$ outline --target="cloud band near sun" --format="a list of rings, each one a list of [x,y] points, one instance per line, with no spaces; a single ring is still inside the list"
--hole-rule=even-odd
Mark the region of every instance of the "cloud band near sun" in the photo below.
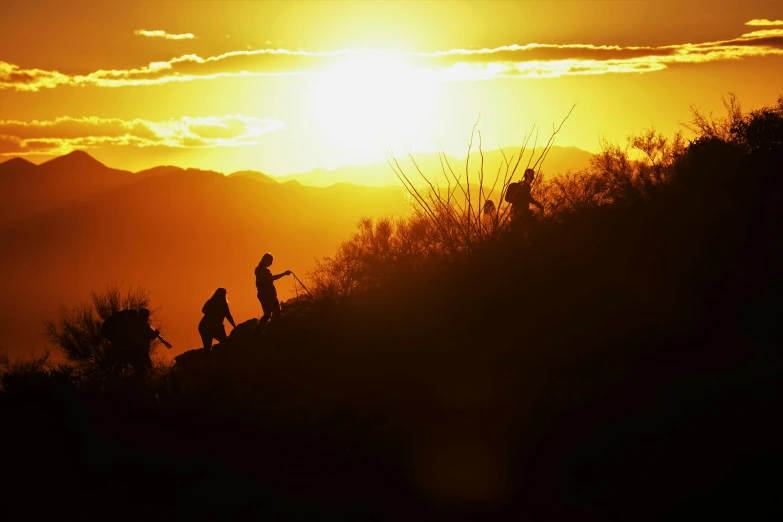
[[[134,31],[135,35],[153,38],[157,38],[171,40],[183,40],[194,39],[195,35],[191,33],[174,34],[161,30],[148,30],[141,29]]]
[[[753,26],[783,26],[783,20],[778,20],[758,19],[754,19],[749,21],[744,25]]]
[[[75,149],[112,145],[118,146],[190,148],[254,146],[263,135],[284,129],[285,123],[271,118],[257,118],[238,115],[207,117],[184,117],[176,120],[154,121],[139,119],[128,120],[90,117],[83,118],[60,117],[53,120],[28,122],[9,120],[0,120],[0,155],[59,154]]]
[[[511,45],[488,49],[456,49],[426,53],[419,52],[397,53],[361,50],[346,50],[323,52],[277,49],[242,50],[205,58],[192,54],[180,56],[167,61],[155,62],[135,69],[99,70],[80,75],[71,75],[39,69],[23,69],[13,64],[0,61],[0,88],[32,91],[64,85],[110,87],[141,86],[227,77],[243,77],[322,73],[345,58],[358,57],[401,58],[423,74],[445,81],[463,81],[500,78],[547,78],[563,76],[655,72],[677,64],[696,64],[747,58],[783,55],[783,28],[764,28],[727,40],[659,46],[621,46],[582,44],[543,44]],[[753,20],[747,24],[768,27],[778,25],[779,21]]]

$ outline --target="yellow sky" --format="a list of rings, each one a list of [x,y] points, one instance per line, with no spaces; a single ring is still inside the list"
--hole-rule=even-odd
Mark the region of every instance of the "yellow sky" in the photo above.
[[[465,139],[479,116],[485,148],[518,144],[533,123],[547,129],[578,104],[556,143],[595,151],[602,136],[616,141],[651,125],[670,135],[688,118],[691,103],[708,110],[719,110],[721,95],[733,90],[748,109],[772,103],[783,91],[783,1],[707,2],[595,2],[195,2],[68,2],[3,0],[0,14],[0,158],[25,155],[36,162],[80,147],[113,167],[137,170],[162,164],[230,171],[252,168],[276,175],[384,159],[383,145],[423,152],[436,151],[440,143],[451,155],[465,154]]]

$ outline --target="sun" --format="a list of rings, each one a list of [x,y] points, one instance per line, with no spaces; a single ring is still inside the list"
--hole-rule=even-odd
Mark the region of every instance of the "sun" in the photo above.
[[[434,83],[427,71],[418,69],[398,56],[373,52],[345,58],[320,76],[317,86],[316,99],[316,109],[332,139],[359,161],[370,151],[382,150],[384,144],[408,144],[424,131],[431,119],[433,99]]]

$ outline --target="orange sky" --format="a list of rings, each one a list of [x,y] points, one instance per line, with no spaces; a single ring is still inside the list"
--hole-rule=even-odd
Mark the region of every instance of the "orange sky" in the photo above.
[[[165,163],[228,172],[247,168],[282,174],[384,159],[383,144],[425,152],[436,151],[439,141],[450,154],[465,155],[465,140],[478,116],[486,148],[518,144],[533,123],[547,129],[575,103],[579,105],[556,142],[595,151],[602,136],[616,141],[651,125],[670,135],[689,117],[689,105],[719,111],[721,95],[733,90],[747,109],[770,104],[783,92],[783,3],[778,0],[727,2],[564,1],[542,2],[177,2],[173,1],[73,2],[3,0],[0,10],[0,159],[24,154],[36,162],[80,147],[112,167],[138,170]]]

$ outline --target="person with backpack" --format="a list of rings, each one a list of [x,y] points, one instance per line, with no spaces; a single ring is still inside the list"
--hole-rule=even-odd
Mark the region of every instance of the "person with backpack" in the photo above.
[[[202,308],[203,317],[198,326],[198,330],[203,342],[204,352],[207,353],[211,351],[213,338],[218,341],[223,346],[228,339],[223,322],[226,318],[233,328],[237,328],[235,322],[231,314],[226,296],[227,296],[227,290],[221,287],[216,290],[210,299],[208,299]]]
[[[527,228],[533,220],[533,216],[530,207],[531,204],[539,208],[543,214],[544,206],[531,195],[532,183],[535,176],[535,170],[528,168],[525,171],[522,181],[509,184],[508,188],[505,195],[505,200],[511,204],[511,219],[512,225],[519,224]]]
[[[275,286],[274,281],[280,278],[291,274],[290,269],[274,276],[269,268],[272,264],[274,259],[270,253],[266,253],[262,257],[254,272],[258,299],[262,307],[264,314],[259,321],[256,328],[261,328],[271,319],[279,314],[281,310]]]
[[[111,344],[116,353],[117,358],[118,372],[126,365],[131,365],[135,377],[144,377],[151,367],[150,350],[152,340],[160,336],[160,332],[152,327],[149,323],[150,311],[145,308],[124,310],[116,312],[106,319],[101,327],[101,333]]]

